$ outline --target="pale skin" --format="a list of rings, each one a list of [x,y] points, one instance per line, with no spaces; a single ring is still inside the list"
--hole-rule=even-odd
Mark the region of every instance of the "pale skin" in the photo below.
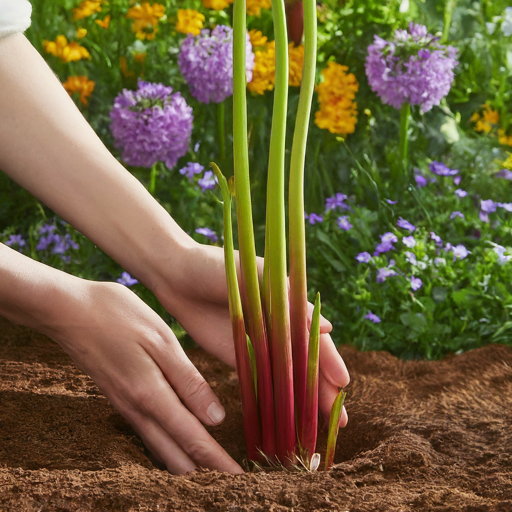
[[[222,248],[198,244],[187,235],[145,189],[110,153],[88,124],[43,59],[23,35],[17,34],[0,40],[0,168],[101,248],[154,293],[161,303],[180,323],[200,346],[231,366],[235,363]],[[127,288],[119,284],[84,280],[46,266],[0,244],[0,315],[13,321],[39,330],[60,344],[82,370],[88,373],[113,405],[137,431],[150,451],[173,473],[180,474],[202,467],[238,474],[244,471],[208,433],[203,425],[216,425],[223,421],[225,413],[219,400],[186,355],[171,330],[159,316]],[[327,417],[338,389],[349,383],[348,372],[330,337],[331,324],[323,318],[321,329],[319,400],[322,413]],[[341,425],[346,425],[347,416],[344,410]]]

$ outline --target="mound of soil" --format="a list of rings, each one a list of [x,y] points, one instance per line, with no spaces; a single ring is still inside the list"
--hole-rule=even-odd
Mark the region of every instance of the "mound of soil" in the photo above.
[[[234,476],[213,471],[199,471],[178,478],[154,467],[137,436],[106,400],[91,380],[79,371],[57,345],[37,333],[0,319],[0,510],[11,511],[280,511],[512,511],[512,350],[504,346],[490,346],[437,362],[403,362],[386,353],[361,353],[348,346],[340,349],[352,376],[346,404],[350,419],[347,427],[340,433],[334,470],[316,473],[275,471]],[[243,462],[244,446],[236,373],[198,349],[188,354],[226,406],[227,421],[210,431],[235,459]]]

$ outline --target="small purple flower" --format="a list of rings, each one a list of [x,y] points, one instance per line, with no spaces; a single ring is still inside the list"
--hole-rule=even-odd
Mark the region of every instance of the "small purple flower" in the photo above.
[[[457,186],[459,185],[462,179],[463,178],[459,175],[458,175],[453,178],[454,185],[455,184]]]
[[[462,198],[467,196],[468,193],[465,191],[461,189],[457,189],[456,191],[455,189],[455,194],[460,197]]]
[[[464,214],[459,211],[455,211],[450,214],[450,219],[455,219],[453,218],[459,217],[463,219],[465,218]]]
[[[358,254],[355,259],[359,262],[362,263],[367,263],[372,259],[371,255],[367,252],[362,252]]]
[[[194,146],[193,151],[197,154],[199,150],[201,143],[199,140]]]
[[[411,276],[411,287],[413,291],[416,291],[422,287],[422,280],[413,276]]]
[[[487,223],[489,223],[489,214],[481,210],[479,213],[479,217],[480,221]]]
[[[496,211],[498,204],[493,201],[494,200],[489,199],[487,200],[481,200],[481,210],[486,213],[492,213]]]
[[[497,203],[499,207],[504,208],[506,211],[511,212],[512,212],[512,203]]]
[[[39,234],[43,235],[44,234],[51,234],[56,228],[57,227],[53,224],[44,224],[39,230]]]
[[[454,262],[456,258],[460,259],[464,259],[471,253],[462,245],[460,244],[454,247],[453,246]]]
[[[186,175],[190,181],[193,181],[194,175],[202,173],[204,170],[204,166],[198,163],[194,162],[188,162],[186,166],[179,170],[180,175]]]
[[[116,282],[125,286],[131,286],[139,283],[139,281],[131,277],[131,275],[127,272],[123,271],[121,277],[116,280]]]
[[[498,262],[501,266],[502,265],[506,263],[512,259],[512,255],[504,255],[507,250],[506,248],[497,244],[496,243],[493,249],[496,254],[497,254],[498,258]]]
[[[416,173],[414,176],[416,183],[419,188],[422,187],[426,186],[428,183],[427,179],[423,176],[420,174]]]
[[[453,170],[447,167],[444,163],[435,161],[431,162],[430,167],[431,172],[439,176],[452,176],[457,174],[460,172],[457,170]]]
[[[214,243],[218,242],[218,237],[216,233],[212,230],[209,228],[197,228],[195,231],[196,233],[204,235],[207,238]]]
[[[402,242],[408,247],[411,248],[415,247],[416,243],[416,241],[414,237],[412,236],[407,236],[402,238]]]
[[[365,319],[369,320],[374,323],[380,323],[381,321],[381,320],[377,315],[370,311],[369,311],[367,315],[366,314]]]
[[[393,205],[398,203],[398,201],[395,201],[388,199],[385,200],[389,203],[387,204]]]
[[[386,232],[385,234],[381,235],[380,236],[381,242],[384,243],[396,243],[398,240],[397,236],[391,232]]]
[[[321,216],[315,213],[311,213],[310,215],[306,217],[311,225],[315,225],[314,224],[323,222],[323,216]]]
[[[340,193],[338,193],[326,199],[325,204],[325,210],[326,212],[332,209],[340,208],[343,209],[349,209],[349,205],[345,204],[345,200],[347,199],[347,195]]]
[[[507,169],[503,169],[494,175],[496,177],[503,178],[507,180],[512,180],[512,171]]]
[[[340,216],[337,220],[338,227],[343,230],[347,230],[346,231],[350,230],[353,226],[349,221],[348,218],[348,216]]]
[[[203,177],[198,180],[198,183],[202,189],[203,192],[206,192],[206,190],[210,190],[214,189],[216,184],[218,183],[217,179],[214,175],[213,171],[206,171],[203,176]]]
[[[397,223],[398,227],[405,229],[411,232],[414,232],[416,228],[416,227],[406,220],[401,217],[400,217]]]
[[[18,234],[14,235],[10,235],[9,239],[4,244],[10,247],[16,246],[18,247],[18,251],[20,251],[22,247],[26,246],[26,243],[21,234]]]
[[[435,232],[431,231],[430,234],[431,239],[434,241],[437,246],[442,246],[443,244],[442,240]]]
[[[417,261],[416,256],[413,252],[407,251],[405,252],[406,260],[406,261],[413,265],[417,265]]]
[[[436,257],[434,260],[434,264],[437,266],[446,265],[446,260],[444,258]]]
[[[378,256],[379,254],[387,252],[390,250],[394,250],[395,248],[392,243],[388,242],[382,242],[377,245],[374,254],[374,256]]]
[[[383,282],[389,277],[396,276],[397,274],[398,273],[391,268],[387,267],[378,268],[376,281],[379,283]]]

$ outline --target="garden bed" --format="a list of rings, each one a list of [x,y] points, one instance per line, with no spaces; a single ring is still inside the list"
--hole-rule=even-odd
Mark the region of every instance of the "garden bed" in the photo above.
[[[350,419],[348,427],[340,432],[335,468],[328,473],[285,472],[253,473],[236,476],[206,470],[179,477],[154,467],[137,436],[105,399],[91,380],[80,372],[57,345],[37,333],[0,319],[0,509],[23,511],[157,510],[332,511],[508,511],[512,510],[512,349],[497,344],[435,362],[403,362],[384,352],[361,353],[350,347],[340,348],[352,376],[346,403]],[[227,408],[227,421],[210,431],[236,460],[243,462],[244,444],[236,373],[198,349],[188,353]]]

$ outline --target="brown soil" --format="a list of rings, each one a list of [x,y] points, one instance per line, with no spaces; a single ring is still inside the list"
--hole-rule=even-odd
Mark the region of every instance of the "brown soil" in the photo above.
[[[512,349],[500,345],[490,346],[437,362],[403,362],[386,353],[361,353],[350,347],[340,348],[352,377],[346,404],[350,417],[349,426],[341,431],[334,470],[316,473],[276,471],[235,476],[204,470],[179,478],[153,467],[136,435],[105,399],[90,379],[79,371],[57,345],[39,334],[0,319],[0,511],[9,511],[283,511],[512,511]],[[242,461],[244,453],[237,381],[234,372],[197,349],[188,354],[226,405],[229,418],[211,432],[235,459]]]

